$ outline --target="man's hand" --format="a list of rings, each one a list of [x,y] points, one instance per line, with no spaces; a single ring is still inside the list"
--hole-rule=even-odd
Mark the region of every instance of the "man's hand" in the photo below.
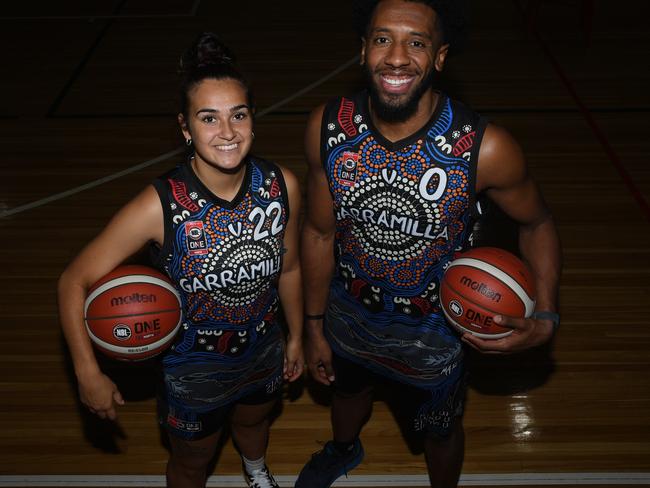
[[[483,339],[469,333],[463,334],[461,339],[467,344],[473,348],[483,353],[490,354],[507,354],[519,352],[541,345],[548,341],[551,337],[553,333],[553,324],[550,320],[516,318],[498,315],[494,316],[494,322],[501,326],[513,329],[513,332],[508,336],[498,339]]]
[[[312,377],[318,382],[329,386],[335,379],[334,372],[332,366],[332,352],[330,347],[322,332],[322,328],[307,325],[307,344],[306,351],[308,368]]]

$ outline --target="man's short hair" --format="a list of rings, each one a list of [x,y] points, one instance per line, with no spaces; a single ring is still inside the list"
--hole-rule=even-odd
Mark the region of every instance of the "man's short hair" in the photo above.
[[[460,49],[464,43],[467,32],[467,0],[403,0],[408,2],[421,3],[429,6],[435,11],[440,19],[442,25],[443,41],[450,45],[450,51],[456,51]],[[377,6],[382,0],[353,0],[353,18],[354,28],[361,38],[366,36],[369,24],[374,11]]]

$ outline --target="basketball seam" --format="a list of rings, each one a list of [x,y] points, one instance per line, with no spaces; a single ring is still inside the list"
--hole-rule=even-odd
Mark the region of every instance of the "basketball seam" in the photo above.
[[[139,274],[126,275],[128,276],[114,278],[94,289],[87,297],[84,306],[84,317],[86,314],[89,306],[94,299],[99,295],[104,292],[125,284],[146,283],[158,285],[172,293],[178,301],[180,308],[181,300],[177,290],[169,283],[163,279],[151,276]]]
[[[509,330],[505,332],[496,334],[488,334],[469,329],[455,321],[443,308],[443,313],[448,320],[452,323],[452,325],[463,331],[482,338],[489,339],[497,339],[505,337],[511,334],[514,330]]]
[[[102,339],[93,333],[88,323],[87,312],[90,305],[95,298],[105,292],[123,285],[142,283],[157,285],[170,292],[174,295],[179,305],[179,309],[171,310],[165,309],[165,312],[180,310],[182,305],[180,295],[173,285],[163,279],[153,276],[137,273],[114,278],[99,286],[90,293],[86,299],[84,305],[84,320],[87,332],[90,336],[93,343],[106,352],[121,355],[121,359],[138,359],[138,355],[159,349],[171,342],[177,333],[182,324],[183,318],[182,312],[179,316],[176,326],[166,335],[157,341],[150,344],[125,346],[121,346],[110,343]],[[161,312],[159,311],[113,317],[111,318],[122,318],[135,315],[149,315]],[[98,320],[98,318],[89,318],[92,320]],[[138,352],[129,352],[135,350]]]
[[[531,315],[534,309],[535,302],[518,282],[513,278],[495,266],[475,258],[460,258],[453,261],[450,265],[448,269],[454,266],[463,265],[487,272],[493,275],[502,282],[515,293],[522,302],[525,310],[525,318]]]
[[[144,312],[127,314],[122,315],[102,316],[89,316],[85,318],[86,321],[91,320],[96,320],[117,319],[131,317],[145,315],[161,314],[163,313],[178,312],[181,307],[173,309],[165,309],[148,312]]]
[[[441,299],[441,308],[445,317],[455,326],[463,330],[464,331],[482,338],[497,339],[510,335],[514,331],[511,329],[507,330],[504,332],[493,334],[489,334],[470,329],[462,325],[453,317],[447,312],[442,301],[442,296]],[[457,294],[468,300],[471,299],[459,292],[447,282],[443,284]],[[495,314],[501,314],[486,307],[481,307]],[[498,324],[494,324],[504,329],[509,329]],[[441,296],[443,290],[441,287]]]
[[[471,301],[473,299],[470,297],[465,295],[455,288],[448,282],[444,283],[447,287],[458,295],[462,297],[467,300]],[[476,304],[487,311],[491,313],[500,315],[504,315],[504,314],[498,311],[488,307],[481,304]],[[523,305],[523,300],[522,303]]]
[[[115,353],[123,354],[125,359],[129,359],[129,355],[136,355],[157,349],[165,345],[173,340],[182,322],[182,318],[180,318],[174,329],[167,335],[157,341],[150,344],[126,346],[121,346],[112,344],[98,337],[87,327],[88,332],[92,337],[94,342],[102,348],[110,352]],[[137,349],[138,351],[134,353],[128,351],[131,349]]]

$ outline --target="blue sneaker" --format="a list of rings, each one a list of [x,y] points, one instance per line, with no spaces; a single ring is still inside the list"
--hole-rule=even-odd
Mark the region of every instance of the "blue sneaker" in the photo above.
[[[295,484],[294,488],[329,488],[335,480],[344,475],[360,464],[364,456],[364,451],[359,439],[357,439],[348,453],[341,454],[335,449],[332,441],[328,441],[322,450],[312,455],[311,459],[302,469]]]

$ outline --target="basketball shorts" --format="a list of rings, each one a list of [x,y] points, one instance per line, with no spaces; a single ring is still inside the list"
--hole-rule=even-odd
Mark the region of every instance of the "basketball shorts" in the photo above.
[[[396,407],[397,413],[407,422],[410,429],[415,433],[443,439],[450,435],[453,427],[463,414],[467,383],[465,372],[461,371],[435,387],[430,389],[423,389],[394,380],[376,373],[358,364],[334,354],[332,360],[336,379],[333,385],[335,393],[344,397],[357,394],[369,388],[375,388],[380,386],[390,393],[388,402]]]
[[[231,412],[236,404],[253,405],[259,405],[269,402],[281,400],[282,388],[278,387],[270,392],[266,385],[261,387],[247,395],[230,403],[205,412],[200,412],[177,403],[164,395],[164,388],[158,390],[157,401],[158,416],[159,424],[166,429],[169,434],[185,440],[198,440],[218,432],[228,421]]]

